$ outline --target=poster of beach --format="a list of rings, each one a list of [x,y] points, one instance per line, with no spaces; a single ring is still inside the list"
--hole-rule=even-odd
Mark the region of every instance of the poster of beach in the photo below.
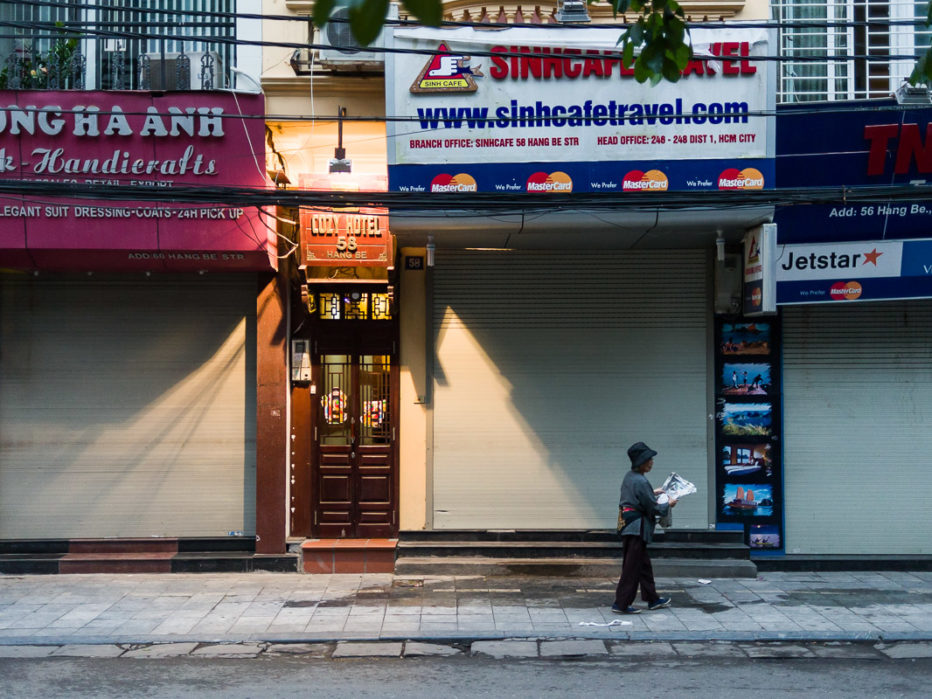
[[[729,396],[740,395],[765,395],[771,392],[773,387],[770,364],[755,362],[748,363],[738,362],[724,362],[721,379],[722,393]]]
[[[723,435],[731,437],[759,437],[770,436],[772,432],[772,405],[768,403],[741,403],[725,402],[720,415]]]

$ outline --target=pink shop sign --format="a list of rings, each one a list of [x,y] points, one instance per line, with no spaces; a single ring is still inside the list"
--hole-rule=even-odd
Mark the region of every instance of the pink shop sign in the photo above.
[[[61,184],[62,195],[10,193],[0,198],[0,267],[60,270],[145,270],[236,269],[262,271],[276,269],[274,222],[253,208],[242,208],[221,203],[193,204],[173,202],[173,187],[202,187],[220,190],[226,187],[271,187],[264,171],[264,99],[262,95],[224,92],[147,93],[143,92],[0,91],[0,181],[37,181]],[[145,200],[68,198],[69,185],[137,188],[148,193]]]

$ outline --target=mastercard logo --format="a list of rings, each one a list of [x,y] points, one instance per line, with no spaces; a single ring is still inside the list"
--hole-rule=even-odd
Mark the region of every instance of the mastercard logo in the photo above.
[[[863,289],[860,283],[853,281],[846,282],[840,282],[833,284],[830,288],[830,297],[834,300],[853,300],[857,299],[862,295]]]
[[[646,172],[635,170],[629,172],[622,178],[622,191],[666,191],[670,185],[667,176],[661,171],[654,169]]]
[[[760,171],[754,168],[746,168],[740,171],[735,168],[728,168],[719,175],[718,188],[721,190],[755,190],[762,189],[764,185],[764,176]]]
[[[544,172],[536,172],[529,177],[527,183],[527,192],[542,192],[547,193],[552,192],[571,193],[573,186],[572,179],[564,172],[558,171],[549,174]]]
[[[454,175],[444,173],[436,176],[431,182],[431,192],[473,192],[477,191],[477,185],[475,179],[471,176],[465,173],[461,173]]]

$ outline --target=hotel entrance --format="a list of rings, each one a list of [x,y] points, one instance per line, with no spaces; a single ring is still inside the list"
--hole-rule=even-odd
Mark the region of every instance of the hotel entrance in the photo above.
[[[398,375],[390,297],[382,290],[362,289],[311,291],[308,306],[316,311],[309,320],[310,382],[303,394],[296,393],[293,429],[294,450],[292,496],[292,534],[328,539],[390,538],[398,532],[397,425],[397,389]],[[309,514],[302,533],[300,508]],[[301,445],[306,443],[306,456],[302,455]]]

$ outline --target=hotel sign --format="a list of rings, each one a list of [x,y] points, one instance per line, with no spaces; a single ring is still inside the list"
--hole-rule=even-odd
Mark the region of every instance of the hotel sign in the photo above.
[[[331,266],[347,267],[352,266],[393,267],[393,246],[388,224],[388,210],[383,208],[355,208],[350,211],[340,210],[316,210],[302,209],[300,217],[300,262],[304,267]]]

